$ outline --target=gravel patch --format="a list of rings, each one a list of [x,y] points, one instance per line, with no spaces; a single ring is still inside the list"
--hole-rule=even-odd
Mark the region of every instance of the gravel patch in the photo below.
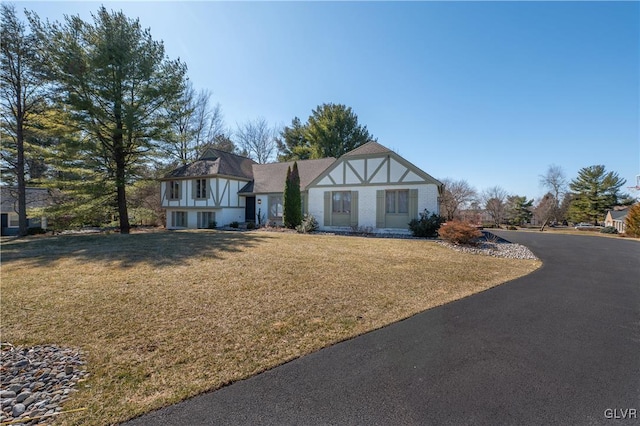
[[[0,423],[17,423],[27,425],[50,424],[62,410],[62,404],[77,390],[73,388],[77,383],[87,377],[82,353],[76,350],[54,346],[16,347],[8,343],[1,343],[1,375],[0,402],[2,410],[0,414]]]
[[[485,233],[483,237],[477,244],[472,246],[455,244],[441,240],[436,241],[442,245],[457,251],[467,253],[485,255],[496,257],[515,259],[522,259],[539,260],[527,247],[519,244],[511,243],[492,234]]]

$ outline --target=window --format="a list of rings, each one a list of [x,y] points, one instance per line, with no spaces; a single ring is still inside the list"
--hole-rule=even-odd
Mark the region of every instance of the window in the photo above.
[[[169,181],[168,184],[168,198],[173,200],[178,199],[180,199],[180,182],[178,181]]]
[[[216,223],[215,216],[215,212],[197,212],[197,227],[201,229],[210,229],[215,227]]]
[[[8,216],[8,227],[12,228],[16,228],[19,227],[19,218],[18,214],[14,213],[9,213]]]
[[[271,218],[279,218],[283,216],[283,195],[273,195],[269,197],[269,213]]]
[[[339,192],[332,192],[332,213],[338,213],[351,214],[351,191],[343,191]]]
[[[409,208],[409,190],[387,190],[385,196],[386,213],[395,214],[408,214]]]
[[[175,211],[171,212],[171,227],[187,227],[187,212],[183,211]]]
[[[197,199],[206,199],[207,197],[207,179],[196,179],[195,183],[194,192],[194,197]]]

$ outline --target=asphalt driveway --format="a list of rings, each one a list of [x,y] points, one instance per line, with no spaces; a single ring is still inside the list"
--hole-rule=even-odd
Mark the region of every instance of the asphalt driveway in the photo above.
[[[543,267],[530,275],[484,292],[417,315],[406,320],[317,352],[251,378],[132,420],[129,425],[212,425],[216,424],[313,425],[423,425],[428,424],[441,425],[541,425],[640,424],[640,242],[620,239],[504,231],[499,233],[503,238],[526,245],[544,261]]]

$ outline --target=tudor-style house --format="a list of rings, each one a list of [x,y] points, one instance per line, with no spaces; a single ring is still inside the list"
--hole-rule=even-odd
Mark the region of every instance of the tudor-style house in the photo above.
[[[369,142],[340,157],[298,161],[303,212],[316,216],[322,230],[347,230],[357,227],[368,227],[379,233],[408,232],[408,222],[425,209],[439,214],[439,199],[443,187],[441,183],[399,155],[376,142]],[[174,170],[162,179],[162,204],[167,210],[167,229],[192,228],[208,228],[214,221],[219,225],[227,225],[233,221],[282,224],[284,182],[287,169],[294,162],[258,164],[247,158],[212,149],[206,152],[198,161]]]

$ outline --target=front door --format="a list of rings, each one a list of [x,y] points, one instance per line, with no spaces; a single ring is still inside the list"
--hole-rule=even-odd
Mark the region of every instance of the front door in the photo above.
[[[245,221],[248,222],[255,222],[256,212],[255,208],[256,198],[255,196],[251,197],[245,197],[246,199],[245,212]]]

